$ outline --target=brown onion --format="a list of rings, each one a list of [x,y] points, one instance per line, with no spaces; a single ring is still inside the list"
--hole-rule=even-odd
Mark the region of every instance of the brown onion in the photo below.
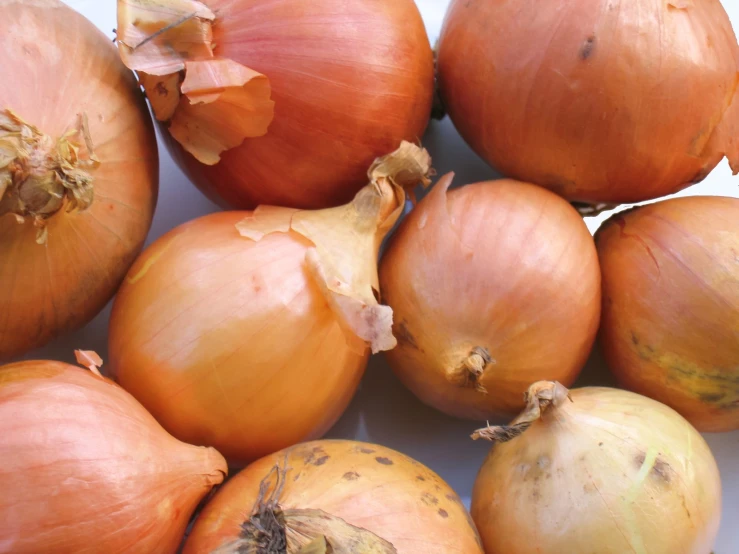
[[[542,188],[509,180],[480,183],[447,192],[452,178],[449,174],[413,210],[395,234],[380,264],[380,280],[384,298],[394,313],[394,331],[399,346],[385,354],[391,366],[403,382],[425,403],[457,417],[484,419],[501,412],[514,412],[522,408],[522,396],[533,379],[556,378],[568,384],[573,382],[589,355],[597,330],[600,308],[600,275],[593,241],[583,220],[567,202]]]
[[[413,141],[421,136],[429,119],[433,89],[433,57],[420,14],[412,0],[322,0],[318,2],[296,0],[118,0],[118,35],[121,54],[128,67],[137,70],[158,118],[166,124],[174,138],[169,141],[173,154],[197,185],[215,199],[236,208],[253,208],[261,203],[312,209],[344,204],[363,186],[366,169],[373,159],[395,148],[402,139]]]
[[[570,0],[544,2],[537,0],[506,1],[452,0],[441,34],[438,53],[440,91],[447,109],[459,132],[480,155],[507,176],[545,186],[570,199],[587,202],[633,202],[666,195],[704,179],[725,155],[735,171],[739,171],[739,47],[721,0],[648,0],[610,1]]]
[[[686,197],[653,204],[613,216],[597,233],[597,245],[603,272],[603,316],[600,340],[607,364],[623,384],[635,391],[664,402],[678,411],[701,431],[726,431],[739,429],[739,199],[719,197]]]
[[[114,383],[83,369],[52,361],[27,361],[0,367],[0,490],[0,551],[18,554],[174,554],[183,537],[190,516],[201,499],[224,478],[227,470],[225,460],[213,449],[186,445],[169,436],[135,399]]]
[[[0,74],[5,76],[0,85],[0,359],[6,359],[42,345],[59,334],[85,324],[97,314],[110,299],[145,240],[152,218],[157,193],[158,161],[156,141],[149,115],[131,72],[122,64],[113,45],[93,24],[57,0],[0,0]]]

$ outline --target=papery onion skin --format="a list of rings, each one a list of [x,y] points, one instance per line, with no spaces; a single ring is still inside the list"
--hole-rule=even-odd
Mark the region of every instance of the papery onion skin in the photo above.
[[[667,195],[704,179],[726,154],[735,172],[739,170],[739,47],[728,17],[719,0],[696,1],[634,0],[628,2],[568,0],[564,2],[453,0],[447,14],[438,47],[439,84],[445,106],[460,133],[477,152],[506,176],[543,185],[574,201],[615,203],[634,202]]]
[[[503,413],[514,413],[521,409],[523,394],[533,380],[552,377],[571,384],[585,363],[595,339],[600,311],[600,275],[594,243],[581,217],[567,202],[543,188],[510,180],[477,183],[447,192],[452,176],[447,176],[415,207],[392,238],[379,268],[384,301],[394,309],[394,332],[399,346],[385,354],[396,375],[424,402],[452,416],[481,420]],[[459,381],[456,374],[476,349],[484,349],[492,359],[479,378]]]
[[[196,447],[179,442],[165,432],[135,399],[114,383],[83,369],[52,361],[27,361],[0,367],[0,457],[3,461],[3,470],[0,474],[0,550],[17,554],[52,552],[56,554],[174,554],[183,536],[189,518],[199,502],[226,474],[226,462],[214,449]]]
[[[567,398],[558,406],[552,406],[521,435],[494,446],[479,472],[473,491],[471,511],[480,533],[487,554],[584,554],[663,553],[710,554],[716,538],[721,514],[721,485],[717,466],[708,446],[698,432],[676,412],[662,404],[631,392],[605,388],[590,387],[570,391],[571,401]]]
[[[301,444],[258,460],[243,470],[228,482],[205,508],[196,522],[185,545],[184,554],[210,552],[239,538],[244,520],[248,519],[257,500],[260,484],[275,466],[288,468],[284,487],[279,502],[281,508],[319,509],[369,531],[391,543],[399,554],[483,554],[476,531],[460,499],[440,477],[424,466],[399,452],[378,445],[344,440],[323,440]]]
[[[22,225],[10,214],[0,215],[0,361],[41,346],[59,334],[87,323],[108,302],[142,245],[151,223],[157,195],[158,163],[156,140],[148,111],[131,73],[123,66],[112,43],[86,19],[56,0],[1,0],[2,19],[0,23],[0,74],[7,76],[0,84],[0,111],[10,109],[56,140],[86,115],[99,166],[92,171],[94,199],[88,210],[67,212],[64,207],[47,219],[47,244],[35,244],[38,231],[30,217]]]
[[[739,429],[739,199],[724,197],[688,197],[664,201],[613,216],[597,233],[597,245],[603,272],[603,319],[601,324],[600,341],[607,364],[624,386],[670,405],[701,431],[727,431]]]
[[[323,0],[319,3],[300,0],[208,0],[204,1],[218,16],[213,28],[216,56],[229,58],[269,77],[276,113],[265,137],[247,138],[243,144],[222,154],[220,163],[210,167],[199,163],[166,134],[171,153],[197,186],[212,199],[228,207],[250,209],[262,204],[318,209],[348,202],[365,183],[366,169],[375,158],[395,148],[402,138],[414,142],[422,136],[430,116],[434,76],[433,57],[421,16],[413,0]]]

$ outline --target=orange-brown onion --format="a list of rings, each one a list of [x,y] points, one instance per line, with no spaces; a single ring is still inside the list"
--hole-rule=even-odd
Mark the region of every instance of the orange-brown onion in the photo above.
[[[235,61],[269,78],[275,115],[265,135],[246,139],[241,145],[224,152],[216,165],[201,164],[167,133],[171,153],[196,184],[213,199],[233,208],[251,209],[260,204],[308,208],[335,206],[349,201],[364,183],[364,172],[373,159],[393,149],[402,139],[413,141],[422,136],[430,116],[434,82],[433,56],[421,16],[413,0],[322,0],[318,2],[302,0],[202,0],[215,15],[213,26],[214,56]]]
[[[596,241],[603,273],[603,316],[599,340],[607,363],[622,384],[635,391],[661,401],[674,408],[701,431],[726,431],[739,429],[739,199],[719,197],[688,197],[664,201],[614,215],[598,232]]]
[[[572,200],[613,203],[638,201],[663,196],[702,180],[726,154],[735,172],[739,169],[739,102],[736,98],[739,81],[739,47],[721,0],[701,0],[515,1],[453,0],[445,20],[438,51],[440,89],[446,108],[459,132],[481,156],[508,177],[540,184]]]
[[[377,553],[382,554],[483,554],[474,525],[456,493],[436,474],[418,462],[396,451],[377,445],[345,440],[323,440],[298,445],[261,459],[241,471],[220,490],[199,516],[185,545],[184,554],[208,552],[234,553],[241,552],[332,552],[339,554]],[[268,535],[255,530],[254,522],[271,531],[276,539],[283,532],[288,543],[286,550],[262,550],[255,548]],[[312,550],[299,548],[312,543],[323,546],[324,539],[329,548]],[[284,525],[270,527],[270,517],[277,513]]]
[[[590,387],[569,391],[560,384],[550,382],[534,384],[529,391],[527,409],[509,426],[483,429],[472,435],[496,442],[479,472],[473,490],[471,512],[481,536],[486,554],[673,554],[709,554],[717,537],[721,515],[721,484],[717,464],[706,442],[684,418],[663,404],[631,392],[608,388]]]
[[[157,193],[158,161],[156,140],[148,111],[131,72],[122,64],[112,43],[90,22],[57,0],[0,0],[0,75],[6,76],[0,83],[0,359],[6,359],[42,345],[59,334],[85,324],[99,312],[113,294],[143,244],[151,223]],[[72,144],[79,152],[66,155],[67,169],[81,171],[91,179],[91,186],[80,186],[75,193],[62,187],[61,170],[52,160],[53,146]],[[82,128],[83,116],[86,120],[95,160],[91,159]],[[40,135],[32,136],[31,125],[46,137],[33,143]],[[19,128],[26,132],[25,139],[16,143]],[[25,217],[21,225],[14,215]]]
[[[226,462],[214,449],[187,445],[171,437],[133,397],[111,381],[80,368],[52,361],[27,361],[0,367],[0,490],[0,551],[18,554],[175,554],[189,519],[198,504],[213,487],[222,481],[227,471]]]
[[[500,413],[514,413],[522,407],[523,394],[533,379],[555,378],[570,385],[586,361],[595,338],[600,312],[600,274],[593,240],[583,220],[567,202],[543,188],[508,180],[478,183],[447,192],[452,176],[445,176],[415,208],[398,229],[381,261],[380,278],[384,300],[394,310],[394,331],[399,346],[385,354],[395,373],[422,401],[449,414],[464,418],[484,419]]]

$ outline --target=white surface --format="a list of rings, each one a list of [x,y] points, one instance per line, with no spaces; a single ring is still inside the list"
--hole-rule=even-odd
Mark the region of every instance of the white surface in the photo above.
[[[401,451],[421,461],[439,473],[468,503],[474,478],[489,448],[488,444],[470,441],[468,434],[477,427],[476,422],[453,420],[423,405],[404,389],[390,371],[381,356],[373,358],[357,395],[347,412],[330,433],[331,437],[354,438],[383,444]],[[178,224],[218,209],[191,185],[171,160],[165,148],[160,147],[161,171],[159,203],[148,243]],[[716,455],[722,473],[724,496],[723,520],[715,554],[739,554],[739,447],[739,432],[725,434],[704,435]],[[430,151],[439,175],[452,170],[458,175],[455,180],[459,185],[494,178],[498,175],[476,156],[463,142],[447,117],[443,122],[433,122],[423,142]],[[105,358],[107,351],[107,325],[110,309],[109,305],[94,321],[82,329],[30,354],[25,358],[49,358],[73,362],[72,350],[76,348],[94,349]],[[65,0],[110,36],[115,26],[115,0]],[[739,178],[733,179],[725,160],[704,182],[685,191],[681,195],[714,194],[739,196]],[[417,0],[433,44],[438,35],[448,0]],[[612,384],[611,378],[596,351],[583,372],[579,384]],[[739,1],[722,0],[736,29],[739,29]],[[605,216],[589,219],[589,227],[594,231]]]

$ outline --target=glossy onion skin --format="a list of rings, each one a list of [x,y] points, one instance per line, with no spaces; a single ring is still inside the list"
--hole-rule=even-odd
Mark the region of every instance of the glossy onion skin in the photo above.
[[[110,299],[142,246],[150,226],[156,201],[158,180],[158,160],[156,140],[148,111],[131,72],[120,61],[115,46],[93,24],[64,4],[51,0],[28,2],[0,0],[0,74],[8,77],[0,81],[0,110],[10,109],[48,135],[57,138],[76,124],[80,113],[87,114],[92,140],[101,165],[93,172],[94,201],[87,211],[66,213],[63,208],[48,220],[48,239],[45,245],[35,244],[37,230],[30,220],[20,226],[12,215],[0,216],[0,360],[8,359],[42,345],[61,333],[82,326],[95,316]]]
[[[366,171],[375,158],[395,150],[403,139],[415,142],[421,137],[429,120],[434,83],[434,60],[422,19],[413,0],[322,0],[318,3],[301,0],[208,0],[204,1],[217,15],[214,31],[215,53],[266,75],[270,80],[276,113],[266,136],[247,139],[242,145],[224,153],[220,162],[213,167],[200,164],[169,137],[169,146],[178,161],[198,187],[216,201],[235,208],[251,209],[261,204],[314,209],[345,204],[366,182]]]
[[[607,364],[624,386],[670,405],[702,431],[726,431],[739,429],[739,199],[719,197],[686,197],[653,204],[612,217],[597,233],[597,243],[603,274],[603,316],[600,340]]]
[[[422,401],[450,415],[480,420],[504,413],[515,413],[523,407],[523,394],[534,380],[553,379],[571,385],[586,362],[596,335],[600,311],[600,274],[593,240],[582,219],[568,203],[545,189],[507,179],[470,185],[445,193],[446,184],[442,181],[413,210],[395,234],[380,264],[380,281],[384,300],[394,310],[394,332],[399,346],[385,354],[395,373]],[[496,364],[488,366],[480,381],[487,393],[449,381],[448,372],[458,367],[476,346],[487,349]]]
[[[438,50],[439,83],[444,104],[458,130],[473,149],[506,176],[539,184],[575,201],[621,203],[661,197],[702,180],[727,152],[739,170],[739,102],[736,98],[739,75],[739,47],[721,0],[567,0],[554,2],[487,0],[453,0],[445,19]]]
[[[399,554],[482,554],[476,530],[459,497],[438,475],[418,462],[396,451],[377,445],[345,440],[323,440],[301,444],[258,460],[233,477],[203,509],[185,545],[184,554],[209,552],[239,537],[244,519],[248,518],[257,499],[260,483],[275,465],[290,467],[279,504],[282,509],[318,509],[371,532],[393,544]]]
[[[199,502],[226,474],[226,461],[213,449],[199,448],[179,442],[165,432],[134,398],[112,382],[81,368],[51,361],[27,361],[0,367],[0,458],[2,462],[0,479],[0,551],[16,554],[174,554],[182,538],[190,516]]]
[[[629,552],[655,554],[710,554],[715,541],[721,515],[721,484],[717,466],[708,446],[698,432],[669,407],[627,391],[594,387],[571,390],[572,402],[567,401],[558,409],[547,413],[519,437],[493,447],[479,473],[473,489],[471,512],[479,530],[487,554],[623,554]]]
[[[205,216],[174,229],[155,242],[138,258],[117,295],[111,319],[109,344],[110,368],[119,383],[142,403],[171,434],[186,442],[215,447],[233,463],[247,462],[300,441],[318,437],[328,430],[349,404],[366,366],[368,355],[351,351],[333,313],[304,267],[305,252],[312,244],[294,232],[269,235],[256,242],[241,236],[234,226],[250,212],[223,212]]]

